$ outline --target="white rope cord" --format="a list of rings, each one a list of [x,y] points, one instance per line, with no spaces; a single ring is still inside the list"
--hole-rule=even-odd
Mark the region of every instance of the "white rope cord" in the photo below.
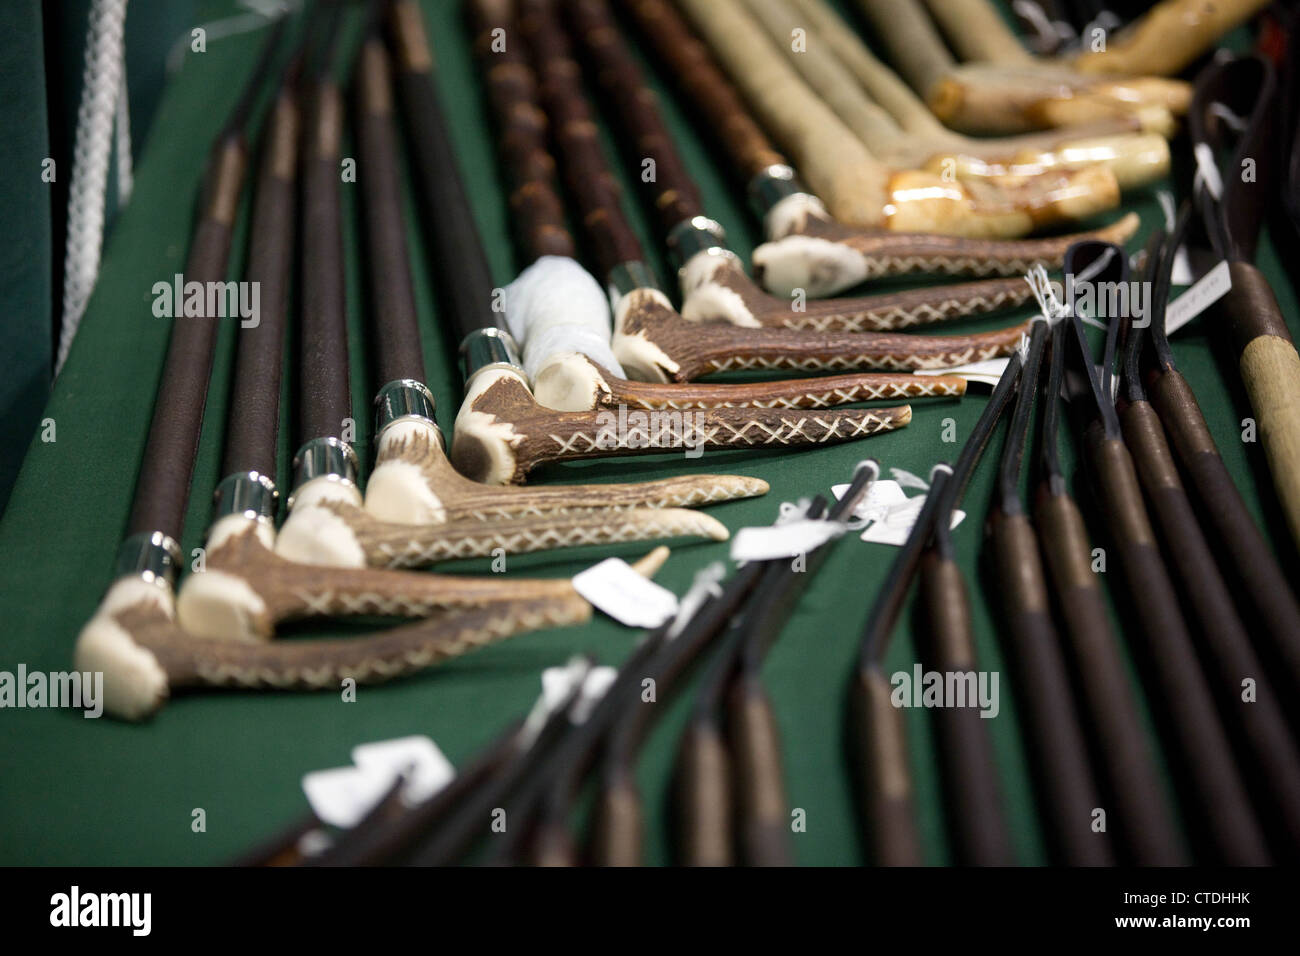
[[[133,190],[134,180],[128,85],[125,60],[121,69],[121,78],[115,123],[116,127],[116,152],[117,196],[119,208],[128,204]]]
[[[55,368],[56,377],[63,366],[97,278],[103,239],[108,168],[111,155],[114,119],[121,98],[124,51],[124,24],[127,0],[92,0],[87,35],[82,90],[78,113],[68,207],[63,304],[63,321]]]

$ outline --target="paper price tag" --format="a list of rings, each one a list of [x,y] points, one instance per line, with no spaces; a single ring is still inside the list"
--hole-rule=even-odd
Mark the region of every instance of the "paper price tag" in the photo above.
[[[1232,287],[1231,276],[1228,262],[1222,261],[1169,304],[1166,311],[1165,326],[1166,335],[1171,335],[1199,315],[1229,292]]]
[[[905,543],[925,501],[925,494],[909,497],[897,481],[879,480],[872,484],[867,494],[855,509],[854,516],[869,523],[859,538],[863,541],[901,546]],[[965,517],[965,513],[954,509],[951,527],[956,528]],[[849,485],[841,484],[831,487],[837,498],[842,497]]]
[[[799,519],[774,526],[748,527],[739,530],[733,537],[731,551],[732,560],[747,562],[790,558],[816,549],[842,532],[842,525],[836,522],[808,519]]]
[[[661,625],[676,613],[678,605],[677,598],[672,592],[637,573],[631,566],[621,559],[610,558],[576,575],[571,581],[578,593],[598,609],[626,626],[652,628]]]
[[[998,358],[949,368],[925,369],[919,369],[914,372],[918,375],[959,375],[969,382],[976,382],[992,386],[996,386],[1006,369],[1009,362],[1009,358]]]
[[[404,737],[360,745],[352,750],[353,762],[359,769],[386,777],[390,784],[399,775],[405,772],[409,777],[402,795],[411,803],[421,802],[431,797],[455,778],[455,768],[430,737],[420,735]]]
[[[392,785],[392,776],[349,766],[310,772],[303,777],[302,786],[313,812],[325,823],[342,828],[351,828],[361,821],[382,798]]]

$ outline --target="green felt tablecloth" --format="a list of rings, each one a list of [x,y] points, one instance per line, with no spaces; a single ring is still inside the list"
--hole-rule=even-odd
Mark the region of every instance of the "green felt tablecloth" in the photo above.
[[[0,710],[0,862],[55,864],[211,864],[226,861],[306,811],[299,780],[306,771],[345,764],[356,743],[426,733],[459,765],[523,712],[538,693],[540,670],[583,650],[616,664],[639,635],[600,616],[585,627],[525,635],[392,685],[361,688],[354,704],[333,695],[213,693],[174,699],[148,724],[131,725],[60,710]],[[75,638],[102,595],[125,523],[170,326],[150,313],[151,285],[183,269],[198,177],[207,147],[254,61],[258,36],[210,41],[207,54],[192,57],[164,92],[137,174],[136,192],[107,245],[100,280],[74,349],[44,414],[56,421],[57,441],[32,443],[0,532],[0,670],[70,669]],[[843,752],[845,693],[861,624],[895,550],[850,538],[842,541],[805,596],[765,666],[784,744],[790,805],[806,810],[807,830],[793,837],[797,859],[806,865],[862,862]],[[780,503],[829,490],[865,455],[921,475],[960,448],[942,441],[943,420],[953,418],[963,441],[986,401],[978,389],[963,402],[917,403],[911,427],[859,443],[800,452],[708,453],[691,463],[674,455],[551,468],[539,480],[620,480],[663,477],[690,469],[755,474],[771,482],[771,495],[710,510],[731,529],[771,522]],[[460,160],[498,283],[517,271],[485,107],[455,3],[425,0],[426,12]],[[1216,441],[1257,518],[1293,563],[1269,485],[1261,447],[1241,442],[1241,419],[1251,414],[1222,343],[1202,321],[1178,334],[1175,347],[1180,366],[1197,391]],[[746,257],[759,236],[741,193],[659,74],[669,120],[712,214],[725,225],[736,250]],[[1007,676],[993,733],[1019,861],[1040,864],[1045,855],[1016,709],[1016,692]],[[183,545],[186,553],[201,544],[215,482],[236,328],[233,320],[222,332]],[[981,669],[1005,672],[997,618],[975,572],[994,469],[987,458],[966,494],[967,519],[955,534],[962,564],[970,572]],[[669,862],[668,781],[688,694],[668,700],[639,766],[648,812],[650,862]],[[357,448],[369,449],[371,378],[358,254],[358,186],[345,186]],[[436,322],[431,274],[411,215],[427,364],[443,427],[450,428],[460,392],[450,349]],[[927,861],[949,858],[929,722],[923,711],[907,712]],[[512,574],[569,575],[609,553],[631,558],[646,549],[639,545],[513,558]],[[680,594],[704,563],[727,559],[727,544],[684,544],[676,549],[659,580]],[[1295,298],[1267,241],[1259,257],[1297,334]],[[909,669],[915,657],[909,628],[903,627],[892,644],[888,669]],[[1161,215],[1151,194],[1126,198],[1148,229]],[[242,268],[247,227],[241,227],[231,273]],[[286,466],[292,420],[287,409],[281,442]],[[192,811],[205,810],[207,832],[192,832]],[[648,220],[637,210],[647,248],[657,248]],[[1015,317],[1002,315],[966,327],[991,329]],[[621,156],[621,169],[631,184],[637,167]]]

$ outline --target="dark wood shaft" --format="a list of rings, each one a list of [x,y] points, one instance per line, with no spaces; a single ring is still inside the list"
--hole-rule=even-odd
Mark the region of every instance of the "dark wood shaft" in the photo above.
[[[346,310],[346,285],[341,212],[341,140],[344,122],[342,96],[333,81],[323,75],[312,80],[308,93],[309,115],[302,152],[303,167],[300,353],[300,441],[343,436],[344,420],[352,416]]]
[[[1232,865],[1260,865],[1271,859],[1205,678],[1150,523],[1132,461],[1122,440],[1106,438],[1101,426],[1094,422],[1085,431],[1086,454],[1119,564],[1120,577],[1127,588],[1151,664],[1182,765],[1193,788],[1192,799],[1202,827],[1209,836],[1217,858]]]
[[[1243,500],[1216,447],[1193,391],[1179,372],[1169,368],[1148,384],[1150,398],[1168,435],[1170,446],[1196,495],[1200,517],[1214,528],[1215,545],[1226,555],[1222,564],[1262,625],[1259,638],[1268,643],[1281,667],[1272,671],[1282,695],[1300,700],[1300,609],[1293,590]]]
[[[1089,727],[1098,740],[1095,750],[1099,756],[1107,795],[1113,810],[1108,816],[1118,821],[1118,846],[1123,861],[1146,866],[1181,866],[1186,860],[1167,793],[1156,772],[1153,752],[1130,678],[1111,624],[1098,576],[1091,568],[1092,554],[1083,519],[1072,498],[1065,494],[1051,494],[1046,487],[1040,489],[1035,509],[1036,528],[1069,648],[1071,663],[1079,679]]]
[[[564,201],[560,195],[554,159],[549,150],[547,116],[541,107],[537,79],[521,34],[517,32],[512,3],[501,0],[471,0],[467,7],[475,38],[474,47],[497,128],[499,158],[507,183],[514,230],[523,256],[528,262],[543,255],[576,256],[574,242],[566,224]]]
[[[181,539],[193,468],[197,451],[220,318],[205,311],[203,315],[172,318],[173,327],[137,483],[127,535],[162,532],[177,541]],[[215,145],[210,161],[204,199],[194,232],[184,274],[185,282],[220,282],[225,280],[233,226],[245,175],[246,149],[243,135],[226,136]]]
[[[679,836],[679,862],[684,865],[721,867],[734,865],[732,833],[733,799],[730,760],[721,728],[715,720],[697,720],[687,726],[680,744],[675,787]]]
[[[424,380],[425,372],[402,204],[398,137],[394,116],[390,60],[379,37],[369,37],[362,47],[355,78],[362,189],[367,248],[365,257],[369,273],[369,313],[375,327],[376,366],[380,385],[400,379]]]
[[[1024,725],[1038,774],[1040,812],[1045,819],[1055,858],[1064,865],[1103,866],[1115,863],[1109,833],[1093,830],[1093,811],[1103,808],[1089,761],[1085,740],[1074,705],[1059,637],[1052,619],[1044,573],[1033,526],[1024,514],[1010,515],[997,511],[991,519],[989,533],[1005,616],[1005,632],[1017,677],[1017,699],[1024,708]]]
[[[246,279],[259,288],[258,324],[240,329],[231,394],[231,409],[224,448],[222,475],[255,471],[274,479],[276,475],[278,428],[289,289],[291,285],[295,235],[299,113],[294,90],[284,87],[274,103],[266,130],[251,226],[251,241]]]
[[[641,36],[647,40],[673,77],[685,99],[693,105],[708,126],[715,131],[735,169],[746,183],[768,166],[787,163],[785,157],[776,150],[704,43],[700,41],[670,0],[618,0],[620,6],[636,24]]]
[[[1014,860],[992,743],[985,719],[975,701],[966,700],[966,706],[941,706],[931,713],[938,741],[948,821],[956,861],[964,865],[1011,865]],[[968,597],[961,570],[932,549],[921,559],[920,598],[925,624],[922,659],[925,669],[943,674],[967,674],[978,678]]]
[[[907,747],[907,739],[903,711],[891,702],[891,683],[879,664],[871,664],[856,671],[851,693],[850,728],[855,764],[859,814],[868,844],[871,861],[879,866],[920,866],[923,861]]]
[[[504,316],[492,309],[494,285],[489,262],[473,214],[436,87],[434,66],[418,5],[412,0],[395,0],[390,15],[399,105],[412,158],[414,177],[434,269],[442,278],[439,289],[443,307],[440,313],[457,344],[473,331],[491,327],[504,328]]]
[[[559,16],[556,0],[520,0],[520,27],[528,43],[539,82],[541,102],[549,118],[564,180],[580,211],[582,231],[602,278],[622,263],[645,260],[644,251],[622,207],[622,191],[602,147],[591,107],[583,88],[581,69],[571,55],[571,48]]]
[[[1146,401],[1133,401],[1119,412],[1126,440],[1169,559],[1169,567],[1202,638],[1211,687],[1228,726],[1236,730],[1251,758],[1247,764],[1261,780],[1274,816],[1280,821],[1293,855],[1300,847],[1300,759],[1291,740],[1275,689],[1250,642],[1214,556],[1198,524],[1154,409]],[[1243,681],[1255,681],[1255,698],[1243,701]]]
[[[636,180],[648,194],[649,206],[655,210],[661,228],[665,233],[680,223],[704,213],[702,200],[659,110],[656,96],[646,82],[630,49],[623,39],[606,0],[565,0],[564,6],[597,85],[608,98],[611,118],[615,120],[627,148],[627,155],[654,161],[654,177],[638,176]]]

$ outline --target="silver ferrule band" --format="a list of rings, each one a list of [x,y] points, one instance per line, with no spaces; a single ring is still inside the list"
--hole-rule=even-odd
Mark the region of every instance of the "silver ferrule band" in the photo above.
[[[357,488],[359,470],[357,456],[350,444],[332,436],[313,439],[301,446],[295,456],[293,463],[293,487],[295,492],[309,482],[321,477]],[[286,505],[290,509],[294,506],[295,496],[291,494]]]
[[[431,392],[423,383],[413,379],[399,379],[387,383],[379,391],[375,400],[375,441],[379,440],[386,429],[394,423],[404,420],[419,420],[435,427],[435,401]]]
[[[174,539],[162,532],[154,531],[132,535],[123,540],[117,551],[115,566],[114,581],[126,577],[136,577],[169,589],[176,577],[181,558],[180,546]]]
[[[251,519],[272,522],[277,514],[279,493],[272,478],[255,471],[230,474],[220,482],[215,493],[215,521],[230,515],[243,515]]]
[[[702,252],[712,255],[738,258],[726,246],[726,236],[724,228],[716,221],[703,216],[697,216],[679,223],[670,230],[667,239],[670,262],[679,272],[696,255]]]
[[[792,167],[784,164],[775,164],[765,168],[750,181],[747,191],[751,207],[759,219],[764,218],[768,212],[783,200],[795,195],[803,195],[814,198],[797,176]]]
[[[611,302],[616,303],[624,296],[635,290],[644,288],[662,291],[649,265],[643,261],[636,260],[617,264],[609,273],[607,279],[607,290]]]
[[[522,375],[523,371],[518,345],[508,331],[494,326],[475,330],[465,337],[459,348],[459,356],[463,378],[466,384],[479,372],[491,367],[509,367]]]

